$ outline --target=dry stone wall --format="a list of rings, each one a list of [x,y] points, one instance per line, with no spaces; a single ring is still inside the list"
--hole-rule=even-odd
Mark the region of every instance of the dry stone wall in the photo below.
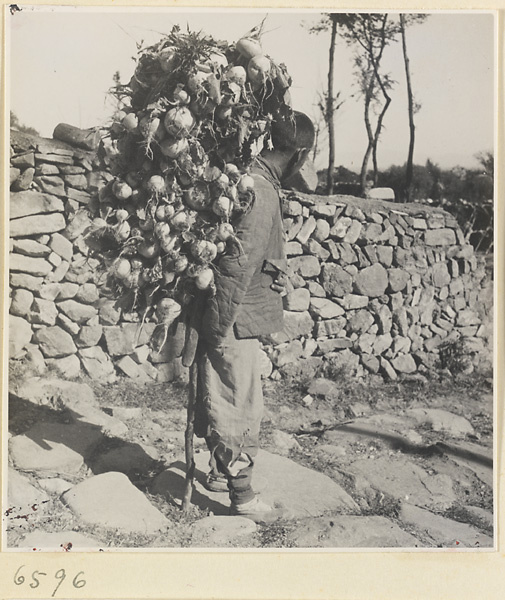
[[[419,205],[401,205],[346,196],[323,197],[292,192],[285,193],[285,219],[289,267],[284,330],[263,340],[264,377],[312,376],[326,366],[356,376],[377,372],[389,378],[434,369],[441,347],[464,339],[467,371],[489,359],[491,323],[492,286],[471,246],[467,244],[453,217],[446,212]],[[148,343],[157,323],[147,322],[140,326],[138,314],[122,312],[103,292],[98,260],[91,256],[83,237],[90,222],[87,206],[94,201],[98,189],[111,177],[92,152],[59,141],[40,138],[11,131],[10,266],[10,319],[9,348],[11,358],[26,357],[40,373],[51,366],[63,377],[72,378],[84,373],[102,381],[113,381],[119,372],[139,381],[168,381],[186,374],[180,363],[181,341],[170,337],[160,353],[153,352]]]

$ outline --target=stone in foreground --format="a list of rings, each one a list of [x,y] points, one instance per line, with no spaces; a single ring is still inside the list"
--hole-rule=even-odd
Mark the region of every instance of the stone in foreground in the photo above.
[[[290,532],[288,539],[295,547],[358,548],[390,548],[394,547],[413,548],[421,546],[420,542],[412,535],[404,531],[397,525],[385,517],[375,516],[363,516],[338,515],[330,517],[326,516],[315,519],[309,519],[303,524],[299,524],[294,531]]]
[[[100,431],[97,427],[85,424],[73,425],[54,423],[40,422],[24,434],[12,437],[9,441],[9,453],[14,466],[22,471],[33,472],[48,475],[76,475],[83,465],[84,459],[90,451],[102,438]]]
[[[405,523],[425,532],[440,544],[446,547],[451,547],[455,548],[460,547],[474,548],[493,547],[493,538],[483,534],[473,527],[467,524],[454,521],[418,507],[410,504],[404,503],[401,508],[400,519]]]
[[[410,502],[422,507],[443,510],[449,508],[456,499],[451,480],[449,476],[444,474],[431,475],[415,464],[403,459],[381,457],[377,459],[361,459],[354,462],[347,468],[350,472],[363,476],[372,488],[379,492],[389,495],[396,499]]]
[[[257,525],[252,520],[238,516],[209,516],[198,521],[193,525],[192,542],[192,546],[203,547],[250,546],[248,538],[257,531]]]
[[[260,494],[263,501],[273,504],[278,503],[284,505],[294,517],[319,516],[328,511],[350,512],[359,510],[357,504],[340,486],[324,475],[297,464],[290,459],[260,450],[255,460],[253,483],[254,488],[254,478],[266,480],[266,485]],[[202,485],[208,470],[209,452],[202,452],[195,455],[196,468],[195,479],[195,490],[191,501],[202,509],[210,509],[216,515],[228,515],[229,501],[227,493],[215,493],[207,491]],[[180,501],[184,490],[185,462],[181,460],[171,465],[169,469],[157,477],[153,486],[153,493],[168,495]]]
[[[18,473],[15,469],[9,468],[8,473],[8,485],[7,508],[14,508],[24,510],[28,510],[35,504],[39,505],[49,499],[46,493],[32,485],[28,478]]]
[[[168,526],[169,522],[128,479],[123,473],[111,472],[92,477],[79,484],[64,494],[62,500],[83,523],[120,530],[126,533],[138,533],[146,535],[152,535]]]

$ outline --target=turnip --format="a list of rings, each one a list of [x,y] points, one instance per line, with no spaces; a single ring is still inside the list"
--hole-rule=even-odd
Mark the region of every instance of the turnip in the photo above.
[[[225,242],[221,241],[220,241],[216,244],[217,252],[218,254],[222,254],[225,251],[226,247],[226,246]]]
[[[237,185],[238,192],[240,193],[244,193],[254,188],[254,180],[250,175],[244,174],[240,179]]]
[[[128,211],[127,211],[124,209],[118,209],[115,214],[116,218],[119,223],[126,221],[129,215]]]
[[[257,40],[250,38],[245,37],[236,42],[236,50],[245,58],[249,59],[257,55],[262,55],[262,49],[260,44]]]
[[[242,86],[246,83],[247,78],[247,74],[245,69],[241,66],[230,66],[225,75],[226,80]]]
[[[126,200],[131,197],[132,193],[132,189],[125,181],[115,180],[113,184],[112,189],[114,196],[119,200]]]
[[[271,62],[266,56],[262,55],[256,55],[249,61],[247,69],[248,77],[251,82],[254,86],[259,86],[264,84],[270,72],[271,66]]]
[[[145,116],[141,120],[138,127],[140,132],[144,138],[143,144],[145,148],[146,155],[152,159],[153,157],[151,146],[154,140],[160,141],[165,137],[166,133],[164,125],[158,117]]]
[[[158,175],[152,175],[146,184],[146,189],[150,192],[156,196],[162,194],[166,191],[166,186],[164,178]]]
[[[210,287],[214,280],[214,273],[212,269],[208,267],[204,267],[206,268],[201,269],[197,276],[195,278],[195,284],[197,288],[201,290],[205,290]]]
[[[237,183],[241,176],[238,168],[235,164],[231,163],[227,163],[224,168],[224,172],[232,183]]]
[[[190,225],[189,218],[188,214],[184,211],[180,211],[173,216],[171,220],[171,224],[173,228],[179,231],[185,231],[189,229]]]
[[[156,208],[155,216],[158,221],[166,221],[174,215],[175,211],[174,207],[172,205],[162,204]]]
[[[129,113],[123,118],[121,122],[123,126],[127,131],[132,132],[136,130],[138,126],[138,118],[136,114],[132,112],[130,113]]]
[[[121,279],[125,279],[131,274],[132,268],[130,261],[124,258],[119,258],[114,264],[113,268],[113,272],[116,278]]]
[[[180,105],[185,105],[189,104],[190,100],[190,96],[184,88],[182,84],[178,84],[175,89],[173,95],[172,94],[173,101]]]
[[[121,222],[117,225],[116,234],[118,238],[122,241],[123,241],[127,240],[130,234],[130,226],[128,222],[126,221],[122,221],[124,222]]]
[[[217,180],[218,181],[216,182],[224,188],[229,185],[230,181],[228,175],[224,173],[222,173]]]
[[[212,208],[213,212],[218,216],[222,218],[228,219],[231,214],[233,206],[232,202],[229,197],[223,195],[213,202]]]
[[[174,234],[170,234],[165,236],[160,240],[161,248],[164,252],[168,254],[169,253],[174,249],[178,241],[178,236]]]
[[[173,267],[175,273],[181,273],[187,269],[189,263],[188,258],[184,255],[180,255],[175,259]]]
[[[234,230],[233,226],[229,223],[223,223],[221,224],[220,224],[217,230],[217,235],[218,239],[224,242],[229,238],[234,235]]]
[[[160,143],[160,149],[163,155],[170,158],[174,158],[178,157],[181,153],[186,152],[189,148],[188,142],[186,138],[177,139],[171,138],[167,138]]]
[[[161,222],[156,224],[154,228],[154,232],[157,237],[161,241],[170,235],[170,227],[168,223],[164,222]]]
[[[165,272],[167,271],[163,272],[163,281],[165,285],[169,285],[170,284],[174,281],[176,277],[176,273],[169,271],[171,272]]]
[[[169,110],[166,115],[164,121],[165,128],[169,134],[176,138],[186,137],[195,125],[195,120],[190,110],[186,107],[182,106],[183,107],[176,107]]]
[[[210,74],[200,70],[193,74],[189,76],[187,83],[188,90],[193,93],[197,93],[203,90],[203,84]]]
[[[144,240],[139,246],[138,250],[139,254],[145,258],[153,258],[159,255],[159,250],[160,248],[158,240],[150,241]]]
[[[183,201],[191,208],[197,211],[203,210],[209,207],[211,200],[209,189],[205,183],[200,182],[193,187],[183,192]]]

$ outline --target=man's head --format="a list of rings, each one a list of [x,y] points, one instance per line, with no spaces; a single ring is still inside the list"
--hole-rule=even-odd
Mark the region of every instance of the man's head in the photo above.
[[[273,149],[265,151],[261,154],[269,164],[276,167],[281,180],[284,181],[296,173],[301,167],[305,161],[314,143],[315,137],[315,131],[314,126],[310,118],[302,112],[294,111],[292,118],[280,121],[275,121],[272,123],[271,134]]]

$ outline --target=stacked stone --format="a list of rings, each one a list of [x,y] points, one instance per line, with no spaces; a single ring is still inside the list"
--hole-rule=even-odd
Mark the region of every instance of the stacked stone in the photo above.
[[[343,196],[321,197],[294,192],[285,194],[285,222],[289,268],[288,294],[285,298],[285,330],[263,340],[264,376],[311,376],[327,362],[336,374],[340,368],[353,377],[376,372],[394,380],[399,375],[434,369],[441,348],[462,338],[471,361],[465,366],[469,371],[490,355],[492,284],[485,275],[485,270],[449,213],[422,205],[400,205],[384,201]],[[10,356],[17,358],[26,356],[40,372],[50,366],[66,377],[77,377],[83,372],[103,381],[113,381],[118,371],[138,381],[169,381],[186,374],[180,362],[183,340],[170,337],[160,353],[152,350],[150,342],[157,323],[145,322],[138,314],[124,312],[106,294],[98,260],[92,257],[84,239],[90,220],[87,205],[96,201],[97,190],[112,177],[94,153],[62,142],[11,132],[10,273]]]
[[[145,381],[172,379],[182,373],[180,362],[167,352],[162,356],[152,353],[148,344],[155,327],[153,323],[140,324],[139,315],[122,313],[101,291],[102,279],[98,269],[99,261],[91,256],[83,237],[90,222],[87,205],[95,199],[97,190],[112,176],[101,169],[95,152],[82,150],[61,142],[28,135],[13,131],[11,137],[10,254],[10,356],[16,358],[26,356],[40,373],[50,366],[64,377],[73,378],[85,373],[102,381],[114,381],[118,369],[129,376]]]
[[[468,356],[467,371],[471,371],[485,357],[491,322],[492,284],[486,278],[484,263],[477,260],[472,247],[468,245],[454,217],[442,210],[416,204],[401,205],[342,196],[324,197],[290,194],[285,197],[285,224],[289,270],[288,292],[284,303],[286,324],[283,331],[266,339],[264,350],[275,367],[283,374],[311,376],[326,361],[352,375],[380,373],[392,380],[400,375],[431,370],[436,366],[439,348],[462,339]],[[266,373],[272,370],[264,356]]]

